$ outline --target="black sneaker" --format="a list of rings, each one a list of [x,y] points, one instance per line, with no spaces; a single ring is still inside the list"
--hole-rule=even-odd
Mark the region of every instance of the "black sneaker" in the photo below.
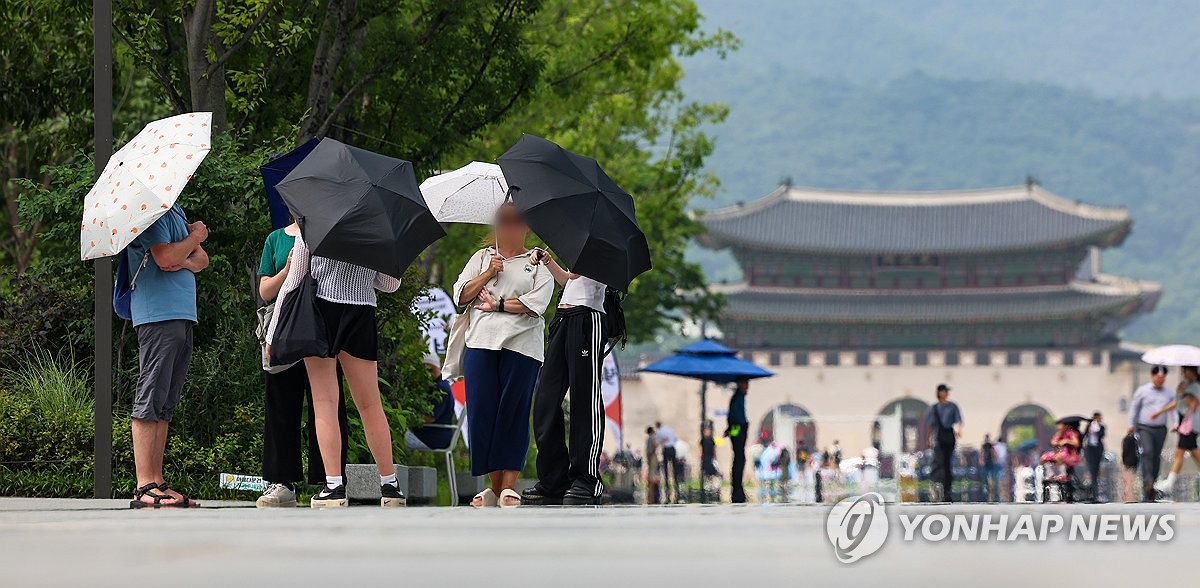
[[[331,489],[326,486],[321,489],[318,493],[311,498],[310,505],[313,508],[340,508],[349,506],[344,484]]]
[[[601,495],[597,494],[591,489],[584,488],[578,485],[573,485],[565,494],[562,500],[562,504],[572,506],[597,505],[601,505]]]
[[[521,496],[522,506],[555,505],[562,504],[563,498],[563,493],[553,493],[547,492],[539,482],[533,486],[522,491]]]
[[[406,498],[403,492],[400,491],[397,485],[391,484],[381,484],[381,496],[380,503],[381,507],[401,507],[406,506]]]

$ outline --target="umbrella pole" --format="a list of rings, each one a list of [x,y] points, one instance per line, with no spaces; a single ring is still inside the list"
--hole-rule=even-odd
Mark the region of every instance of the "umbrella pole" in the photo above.
[[[113,284],[112,257],[101,257],[94,262],[94,329],[95,333],[94,382],[94,498],[106,499],[111,497],[112,483],[112,366],[113,344],[112,335],[113,311],[110,300]],[[94,128],[95,174],[98,179],[111,156],[113,145],[112,116],[113,87],[112,72],[112,0],[93,0],[94,72]]]
[[[700,391],[700,404],[701,408],[700,419],[700,442],[698,445],[701,449],[702,454],[704,430],[707,413],[706,393],[708,381],[702,379]],[[702,460],[698,469],[700,482],[699,500],[702,505],[707,502],[704,471],[705,465]]]

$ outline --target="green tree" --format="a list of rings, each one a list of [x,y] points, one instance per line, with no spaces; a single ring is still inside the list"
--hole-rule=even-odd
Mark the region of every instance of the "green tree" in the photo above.
[[[718,184],[716,177],[703,171],[704,160],[712,152],[712,142],[701,128],[722,121],[726,113],[724,105],[689,102],[679,87],[684,74],[679,58],[706,51],[722,54],[736,46],[736,40],[726,32],[705,33],[701,29],[702,17],[691,0],[663,0],[623,2],[548,0],[526,34],[546,60],[545,70],[530,99],[503,121],[487,127],[471,145],[438,162],[453,164],[470,159],[492,160],[525,132],[536,133],[577,152],[595,157],[617,182],[634,196],[639,221],[649,240],[654,268],[633,283],[625,307],[632,341],[644,341],[686,317],[712,318],[721,299],[707,292],[701,268],[683,258],[687,243],[703,229],[686,213],[691,200],[710,196]],[[438,255],[444,285],[452,283],[475,242],[460,237],[439,246]],[[478,234],[478,228],[455,227],[452,234]]]

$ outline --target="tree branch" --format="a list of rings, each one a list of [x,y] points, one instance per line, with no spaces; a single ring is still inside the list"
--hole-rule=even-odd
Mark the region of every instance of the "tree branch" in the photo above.
[[[207,69],[207,74],[210,75],[216,72],[216,70],[222,66],[251,39],[253,35],[264,22],[274,8],[278,4],[279,0],[271,0],[263,9],[249,27],[244,31],[242,36],[233,44],[227,47]]]

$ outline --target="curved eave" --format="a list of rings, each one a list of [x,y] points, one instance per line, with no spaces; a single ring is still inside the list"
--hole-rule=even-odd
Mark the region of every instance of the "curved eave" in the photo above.
[[[782,289],[744,288],[726,292],[728,304],[722,315],[727,320],[816,324],[839,324],[1031,323],[1046,320],[1100,317],[1129,318],[1153,310],[1161,291],[1157,284],[1112,278],[1114,282],[1076,283],[1068,287],[971,291],[953,290],[918,294],[874,291],[808,292]],[[897,311],[890,313],[878,312],[879,307]],[[764,301],[771,305],[771,309],[762,309]]]
[[[852,192],[781,186],[766,197],[750,203],[707,212],[698,218],[708,230],[697,239],[702,246],[715,249],[730,247],[764,251],[803,252],[828,255],[853,255],[889,253],[908,254],[968,254],[988,252],[1006,252],[1094,245],[1104,247],[1121,245],[1133,223],[1125,209],[1099,207],[1063,199],[1037,186],[1027,186],[939,192]],[[992,237],[1005,241],[941,245],[936,238],[919,245],[902,244],[903,238],[885,239],[879,243],[846,245],[835,242],[842,235],[874,235],[873,227],[884,233],[892,226],[891,220],[902,215],[927,224],[925,234],[949,234],[967,224],[962,221],[984,218],[998,209],[1026,219],[1036,233],[1039,219],[1051,224],[1040,229],[1045,235],[1015,236],[992,232]],[[816,243],[788,243],[787,230],[768,218],[772,209],[782,206],[781,213],[797,214],[795,205],[813,205],[814,219],[829,215],[831,210],[843,212],[831,218],[861,219],[861,226],[845,226],[842,231]],[[758,226],[725,228],[728,224],[740,222]],[[1094,228],[1083,226],[1055,226],[1055,223],[1092,224]],[[784,225],[803,232],[802,221]],[[922,209],[935,210],[931,216],[921,213]],[[1043,215],[1055,215],[1057,221]],[[969,240],[973,234],[957,240]],[[940,239],[948,243],[956,239]],[[821,229],[810,229],[817,234]]]

